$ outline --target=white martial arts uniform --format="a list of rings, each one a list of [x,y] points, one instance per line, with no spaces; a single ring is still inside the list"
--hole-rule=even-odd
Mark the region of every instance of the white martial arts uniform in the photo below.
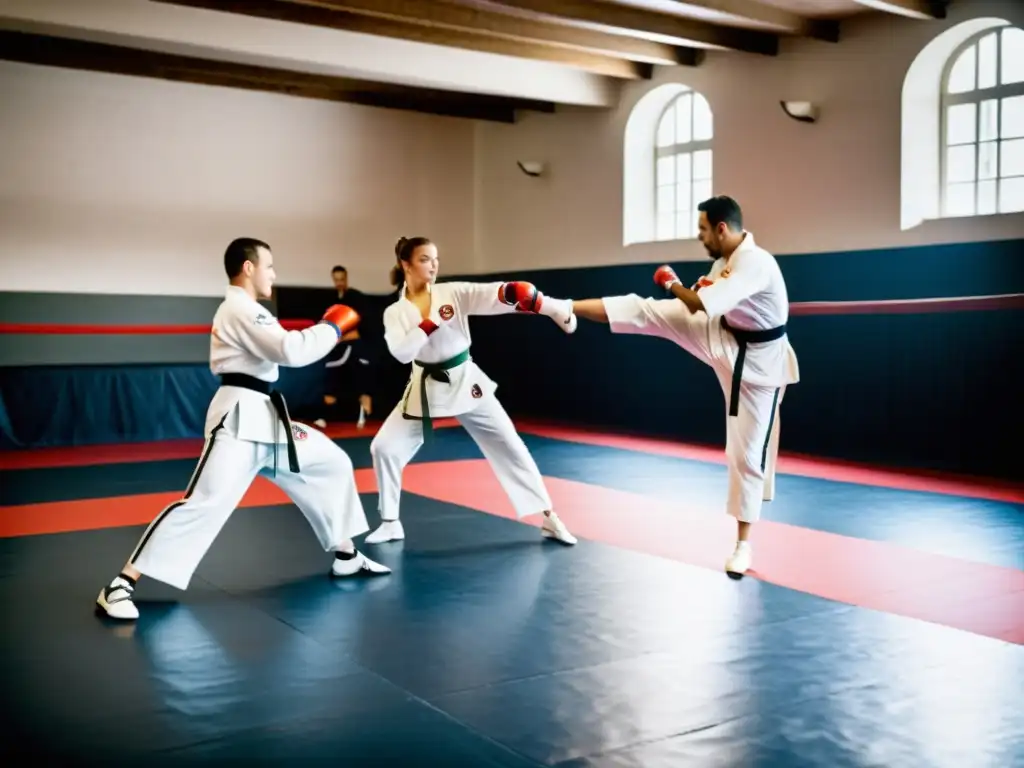
[[[414,363],[403,398],[387,418],[370,446],[379,490],[379,513],[384,523],[398,520],[403,469],[424,443],[424,404],[421,398],[421,387],[425,387],[429,419],[456,417],[485,455],[520,518],[552,509],[552,504],[538,467],[500,402],[494,397],[497,386],[468,355],[471,342],[469,319],[472,315],[514,314],[517,309],[498,300],[499,283],[450,282],[430,285],[431,305],[428,319],[438,327],[427,334],[419,308],[406,297],[406,288],[403,284],[398,301],[387,308],[384,314],[385,340],[392,355],[401,363]],[[465,353],[467,358],[445,371],[448,383],[425,375],[423,366],[454,360]],[[553,514],[559,535],[555,537],[570,544],[575,542]]]
[[[788,320],[789,304],[785,281],[773,255],[756,245],[752,233],[746,231],[744,240],[729,259],[717,258],[709,274],[698,282],[699,295],[707,313],[693,313],[677,298],[659,300],[632,295],[602,299],[613,333],[657,336],[675,342],[716,371],[726,399],[726,451],[729,474],[728,513],[744,523],[758,521],[763,501],[774,497],[774,479],[780,429],[778,411],[787,385],[800,381],[796,355],[785,334],[775,340],[748,344],[745,352],[734,415],[730,415],[734,378],[733,374],[741,344],[735,334],[721,325],[723,316],[731,328],[752,331],[782,329]]]
[[[205,426],[206,444],[183,498],[164,509],[148,527],[129,560],[142,574],[186,590],[195,569],[257,475],[264,474],[289,495],[308,520],[325,552],[337,549],[339,545],[369,529],[355,483],[352,460],[322,432],[292,421],[290,434],[268,394],[245,386],[221,385],[209,405]],[[213,321],[210,352],[211,371],[220,376],[244,375],[263,383],[268,391],[279,375],[279,365],[302,367],[324,358],[339,341],[335,328],[321,323],[302,331],[285,331],[271,313],[240,288],[230,285]],[[291,469],[289,436],[293,443],[299,471]]]

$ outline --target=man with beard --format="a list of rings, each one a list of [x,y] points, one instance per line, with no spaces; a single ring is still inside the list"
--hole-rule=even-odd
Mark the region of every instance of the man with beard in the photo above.
[[[573,311],[580,317],[609,324],[613,333],[649,335],[670,340],[715,370],[726,399],[726,452],[729,481],[727,512],[738,520],[737,545],[725,565],[728,573],[743,574],[752,566],[752,551],[749,539],[752,524],[760,518],[762,502],[774,498],[775,467],[779,441],[779,408],[787,385],[800,381],[796,356],[786,334],[789,306],[786,284],[774,256],[755,244],[753,234],[743,228],[742,210],[736,201],[726,196],[716,196],[699,204],[699,238],[713,261],[710,271],[691,288],[684,287],[671,266],[664,265],[655,270],[655,283],[673,295],[673,299],[642,298],[636,294],[573,302]]]

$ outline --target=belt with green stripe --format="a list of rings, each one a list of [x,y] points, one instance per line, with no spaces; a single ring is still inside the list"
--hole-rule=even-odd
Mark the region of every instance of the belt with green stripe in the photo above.
[[[444,383],[450,383],[450,377],[447,371],[464,363],[470,359],[470,353],[468,349],[447,360],[437,363],[427,363],[419,361],[414,361],[422,370],[420,385],[420,400],[421,404],[424,442],[429,441],[433,434],[433,426],[429,411],[429,406],[426,389],[426,383],[428,377]]]

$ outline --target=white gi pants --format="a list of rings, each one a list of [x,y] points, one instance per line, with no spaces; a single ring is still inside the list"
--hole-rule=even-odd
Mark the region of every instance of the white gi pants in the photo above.
[[[711,320],[705,313],[693,314],[678,299],[654,300],[630,296],[603,299],[612,333],[654,336],[672,341],[715,370],[725,398],[726,434],[726,454],[729,486],[726,512],[742,522],[754,523],[760,519],[763,501],[773,499],[780,430],[779,410],[786,387],[757,386],[741,380],[738,413],[732,417],[728,415],[735,350],[715,349],[712,340]]]
[[[209,437],[183,498],[164,509],[146,530],[131,557],[129,562],[144,575],[184,590],[203,557],[257,475],[264,474],[290,497],[306,517],[324,550],[333,551],[346,541],[369,530],[356,485],[352,462],[346,453],[321,432],[296,422],[291,422],[307,434],[306,438],[294,441],[301,473],[292,473],[289,468],[286,443],[277,445],[240,440],[222,426],[217,426]],[[273,476],[275,449],[278,453],[276,476]]]
[[[512,504],[518,518],[551,510],[552,503],[539,469],[507,413],[495,397],[487,396],[474,410],[455,416],[483,453]],[[398,520],[403,470],[423,444],[422,421],[403,417],[400,402],[386,419],[371,444],[371,452],[379,493],[379,510],[382,522]]]

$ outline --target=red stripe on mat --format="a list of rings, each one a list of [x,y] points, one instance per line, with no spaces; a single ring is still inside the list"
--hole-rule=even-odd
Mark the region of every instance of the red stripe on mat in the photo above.
[[[1024,484],[994,479],[957,476],[921,470],[902,470],[868,466],[835,460],[780,453],[777,472],[783,474],[901,490],[953,495],[1019,504],[1024,504]],[[518,432],[570,442],[634,451],[670,457],[720,464],[725,464],[723,448],[691,445],[663,439],[601,433],[575,428],[528,421],[516,421]]]
[[[848,604],[922,620],[1024,645],[1024,571],[969,561],[907,548],[896,544],[859,539],[764,520],[755,529],[755,566],[751,576],[783,587]],[[724,571],[724,563],[736,543],[734,519],[702,509],[562,479],[544,478],[560,517],[578,537],[719,571]],[[410,492],[513,519],[515,512],[488,465],[480,460],[445,462],[445,473],[425,464],[408,466],[404,474],[404,487]],[[447,479],[457,475],[458,484]]]
[[[155,442],[31,449],[5,452],[0,453],[0,468],[7,470],[16,470],[76,466],[89,466],[101,464],[171,460],[188,458],[198,460],[204,442],[200,439],[182,439]],[[341,423],[328,425],[324,432],[333,439],[373,437],[380,426],[380,422],[369,422],[361,429],[352,424]],[[459,425],[455,419],[442,419],[435,422],[435,428],[447,428]]]
[[[164,507],[181,499],[181,492],[163,492],[157,493],[0,507],[0,538],[60,533],[149,524]],[[269,480],[259,476],[244,496],[239,508],[285,504],[292,504],[291,499]],[[361,469],[355,471],[357,486],[361,492],[377,492],[375,478],[371,469]]]
[[[857,606],[928,621],[1024,645],[1024,571],[957,559],[882,542],[864,540],[767,521],[758,524],[755,534],[755,578],[798,591]],[[731,518],[702,509],[562,479],[545,478],[560,517],[580,537],[721,572],[734,543],[735,526]],[[148,524],[161,509],[181,497],[174,492],[7,507],[0,507],[0,538]],[[404,487],[408,492],[515,520],[515,512],[486,461],[478,459],[408,465],[404,474]],[[291,503],[287,496],[267,479],[258,478],[240,504],[240,508]],[[357,487],[363,493],[377,491],[372,469],[356,470]],[[532,516],[524,522],[536,525],[540,516]],[[637,510],[642,510],[642,523],[638,523]]]

